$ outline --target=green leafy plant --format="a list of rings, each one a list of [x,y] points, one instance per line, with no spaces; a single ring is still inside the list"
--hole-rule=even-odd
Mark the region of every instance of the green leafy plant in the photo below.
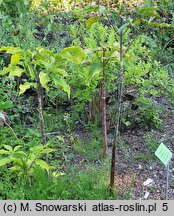
[[[13,108],[13,102],[10,100],[6,100],[8,101],[0,101],[0,110],[5,110],[3,111]]]
[[[48,83],[52,83],[53,85],[58,87],[68,94],[68,99],[70,96],[70,86],[67,84],[68,74],[65,69],[69,62],[76,64],[80,64],[86,55],[80,47],[71,47],[63,49],[60,53],[55,53],[52,51],[42,48],[38,48],[33,52],[30,50],[25,51],[18,47],[2,47],[0,50],[3,50],[12,55],[10,64],[1,71],[0,75],[4,75],[9,74],[8,78],[9,77],[22,77],[23,73],[27,76],[27,80],[22,84],[19,85],[19,95],[23,94],[27,90],[31,88],[37,89],[38,97],[39,109],[41,126],[42,142],[44,144],[46,143],[45,130],[43,112],[43,108],[44,104],[43,99],[43,87],[47,91],[49,91]]]
[[[27,1],[25,0],[17,0],[12,2],[9,0],[4,0],[0,2],[0,10],[4,13],[8,15],[13,18],[15,18],[21,15],[21,13],[25,13],[29,11],[32,1],[32,0]]]
[[[139,121],[142,118],[144,118],[144,122],[142,122],[142,124],[145,123],[145,125],[149,126],[153,126],[157,128],[160,128],[162,125],[162,121],[160,117],[160,108],[154,105],[156,104],[151,99],[143,97],[141,97],[137,99],[136,104],[139,104],[139,113],[137,113],[137,119],[139,115],[139,119],[140,117]],[[138,123],[138,118],[137,121]]]
[[[49,148],[45,145],[46,146],[42,146],[42,145],[29,148],[29,150],[27,151],[21,149],[22,147],[21,145],[15,146],[13,149],[12,147],[8,145],[4,145],[4,148],[0,150],[1,159],[0,160],[0,166],[3,166],[9,164],[9,170],[16,172],[19,176],[22,175],[28,176],[28,177],[33,175],[33,171],[34,167],[39,166],[48,172],[52,167],[49,166],[45,161],[41,159],[44,155],[45,154],[47,154],[53,151],[53,149]]]

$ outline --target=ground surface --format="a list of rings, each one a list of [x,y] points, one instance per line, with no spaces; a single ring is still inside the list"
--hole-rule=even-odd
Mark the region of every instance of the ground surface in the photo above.
[[[155,155],[154,153],[161,142],[162,142],[174,153],[174,108],[169,105],[164,98],[159,98],[155,101],[164,108],[161,114],[163,122],[163,125],[161,130],[154,129],[150,128],[138,128],[135,130],[130,131],[126,131],[121,134],[121,144],[119,144],[117,150],[116,173],[115,180],[117,188],[119,189],[120,199],[134,199],[132,200],[146,199],[143,195],[148,194],[147,199],[152,199],[159,200],[166,198],[166,171],[165,167]],[[170,163],[168,199],[174,200],[174,159],[173,157]],[[77,133],[87,144],[91,135],[87,132],[77,131]],[[149,178],[154,181],[148,186],[143,188],[143,183]],[[113,141],[113,133],[108,133],[108,142],[110,145]],[[76,159],[75,163],[79,163],[82,159],[76,155]],[[108,156],[111,157],[111,146],[108,149]]]
[[[157,146],[162,142],[174,153],[174,110],[165,100],[161,98],[156,102],[162,105],[164,109],[162,113],[163,125],[163,130],[159,131],[155,129],[146,130],[142,129],[138,129],[134,131],[128,131],[122,134],[122,137],[124,141],[121,147],[121,149],[119,145],[118,149],[116,169],[117,169],[116,181],[118,186],[123,188],[123,197],[127,190],[131,189],[131,199],[144,199],[144,195],[148,190],[149,194],[148,199],[165,199],[166,193],[166,171],[164,166],[154,154],[155,150],[150,149],[148,145]],[[170,164],[169,177],[169,191],[168,198],[174,200],[174,159],[173,157]],[[148,178],[152,179],[153,183],[147,187],[143,187],[143,182],[147,180]],[[123,149],[123,145],[127,146]],[[129,188],[131,184],[132,189]]]

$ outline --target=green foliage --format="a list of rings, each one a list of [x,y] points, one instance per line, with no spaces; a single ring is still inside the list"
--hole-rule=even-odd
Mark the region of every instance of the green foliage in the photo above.
[[[38,42],[33,38],[34,28],[34,23],[35,21],[32,14],[30,11],[31,1],[22,0],[12,1],[7,0],[3,0],[1,6],[0,4],[1,11],[0,15],[1,23],[1,27],[2,31],[0,33],[1,42],[1,46],[5,46],[10,45],[20,46],[26,49],[32,46],[34,47]]]
[[[109,194],[108,184],[109,164],[94,165],[93,161],[90,165],[87,158],[84,162],[81,160],[82,171],[79,170],[79,163],[77,168],[71,161],[73,159],[70,156],[69,148],[67,148],[63,136],[58,136],[50,138],[47,145],[51,147],[51,149],[46,146],[45,147],[38,145],[39,146],[29,147],[36,144],[38,140],[34,137],[36,133],[30,130],[25,138],[29,139],[31,135],[32,140],[27,143],[20,142],[20,146],[10,147],[12,146],[5,146],[1,149],[1,155],[5,158],[14,159],[14,163],[13,161],[8,164],[8,169],[4,166],[2,166],[0,172],[1,177],[0,183],[1,195],[1,199],[7,198],[8,199],[25,199],[30,200],[41,199],[45,200],[46,199],[84,199],[113,199],[117,197]],[[45,162],[44,166],[36,159],[40,159],[47,150],[49,151],[48,158],[51,165],[49,170],[50,173],[49,178],[45,171]],[[95,155],[97,154],[99,147],[97,142],[94,149],[91,144],[90,153],[87,144],[85,144],[85,149],[88,150],[86,157],[90,156],[92,151],[93,152],[96,148]],[[18,161],[23,160],[26,164],[31,164],[35,157],[35,161],[25,176],[24,170],[27,169]],[[11,170],[15,166],[20,166],[21,170]],[[62,174],[61,169],[66,166],[66,169]],[[52,170],[52,164],[55,172],[50,172]],[[52,153],[52,148],[56,149]],[[3,148],[7,147],[9,150]],[[63,157],[65,161],[63,163]],[[3,162],[1,157],[1,161]]]
[[[1,11],[5,14],[9,16],[9,17],[16,18],[20,16],[21,16],[29,11],[32,1],[33,0],[18,0],[14,1],[6,0],[2,0],[0,3],[0,11]]]
[[[84,199],[91,200],[97,199],[101,200],[106,199],[110,200],[118,198],[116,195],[110,195],[107,183],[108,173],[108,169],[103,165],[100,169],[96,167],[92,168],[86,165],[85,167],[85,171],[78,171],[77,167],[72,167],[66,175],[53,178],[49,179],[43,170],[38,167],[36,168],[32,179],[28,181],[23,178],[19,178],[12,181],[12,176],[10,176],[5,172],[8,170],[3,170],[4,173],[6,173],[6,178],[0,180],[1,199],[12,199],[39,200],[69,200],[67,199],[80,200]],[[15,189],[18,188],[18,190]]]
[[[24,73],[27,75],[29,80],[34,80],[37,82],[25,82],[24,84],[20,84],[19,89],[20,89],[19,94],[23,94],[26,90],[32,87],[37,88],[38,86],[38,79],[42,86],[48,90],[47,83],[52,80],[53,83],[63,89],[68,95],[69,98],[70,96],[70,88],[66,83],[66,81],[64,77],[67,77],[67,73],[62,66],[67,63],[64,60],[65,59],[63,55],[58,54],[54,54],[54,53],[46,49],[41,48],[37,48],[33,53],[29,50],[26,51],[26,52],[19,48],[11,47],[5,47],[0,50],[4,50],[8,53],[12,54],[11,60],[10,64],[1,71],[1,75],[5,75],[9,73],[9,77],[11,77],[15,76],[20,77]],[[65,53],[67,53],[66,50]]]
[[[123,96],[122,123],[127,129],[141,126],[145,128],[150,127],[162,128],[161,108],[156,101],[158,97],[165,96],[171,103],[174,97],[173,64],[173,4],[169,1],[164,1],[160,3],[149,0],[143,6],[132,13],[125,6],[120,6],[117,11],[110,9],[106,12],[106,7],[98,5],[84,7],[76,10],[70,11],[76,4],[81,5],[88,1],[64,1],[65,5],[60,1],[40,1],[41,4],[31,5],[31,1],[20,0],[16,1],[0,1],[0,22],[1,28],[0,37],[1,41],[0,58],[0,110],[8,112],[14,131],[18,131],[17,139],[13,139],[9,127],[0,127],[0,140],[4,140],[0,144],[0,192],[0,198],[5,199],[104,199],[130,198],[133,180],[127,192],[120,192],[120,196],[110,194],[108,188],[109,169],[108,165],[103,163],[101,158],[100,105],[101,97],[100,90],[103,68],[106,72],[106,82],[107,98],[113,97],[114,105],[107,106],[111,113],[115,112],[116,102],[115,97],[118,90],[118,76],[120,68],[120,40],[119,33],[123,31],[123,51],[124,65]],[[38,129],[38,114],[36,109],[35,98],[40,85],[44,91],[44,117],[46,128],[46,134],[48,142],[46,146],[40,146],[40,136]],[[158,142],[148,135],[145,138],[145,152],[138,152],[132,159],[142,159],[150,164],[154,161],[154,153]],[[74,129],[81,130],[83,125],[93,138],[82,139],[79,135],[74,135]],[[118,144],[119,151],[129,160],[128,147],[122,139]],[[94,104],[95,124],[90,124],[92,109],[91,102],[93,97]],[[132,101],[125,100],[124,95],[134,92]],[[124,14],[123,26],[120,26],[120,14]],[[43,159],[46,153],[48,153],[48,164]],[[27,116],[33,120],[27,125],[26,120]],[[67,10],[60,13],[61,8]],[[54,172],[49,172],[54,168]]]
[[[107,199],[113,199],[113,197],[109,195],[109,193],[106,178],[105,180],[106,175],[102,175],[102,170],[105,174],[106,171],[104,167],[100,170],[96,168],[85,167],[87,168],[86,172],[76,172],[76,170],[72,171],[72,176],[70,180],[71,183],[70,184],[67,191],[65,196],[69,197],[71,199],[86,199],[90,200],[95,199],[99,199],[99,200],[105,197],[106,198],[107,196]],[[78,178],[78,182],[76,185],[77,180]],[[70,191],[69,189],[71,188],[72,190]]]
[[[0,110],[5,110],[3,111],[13,108],[13,102],[10,100],[6,100],[8,101],[0,101]]]
[[[31,175],[32,177],[34,167],[39,166],[43,169],[47,171],[49,171],[51,168],[44,160],[40,159],[44,154],[47,154],[53,151],[53,149],[47,147],[42,145],[29,148],[29,149],[27,152],[21,149],[23,147],[20,145],[16,146],[13,148],[9,145],[3,145],[4,148],[0,150],[1,159],[0,160],[0,166],[2,166],[6,165],[10,163],[12,164],[9,169],[13,172],[16,172],[19,176],[24,175],[29,176]]]
[[[123,53],[125,50],[124,59],[125,74],[124,81],[125,90],[133,88],[137,89],[137,95],[139,95],[137,99],[137,106],[140,101],[139,108],[140,106],[139,113],[137,117],[138,122],[141,122],[144,118],[144,124],[160,127],[161,123],[159,111],[154,104],[153,100],[149,100],[147,109],[147,104],[142,101],[146,99],[146,95],[150,94],[155,97],[159,96],[159,92],[164,95],[164,89],[167,89],[169,79],[166,71],[162,69],[162,67],[159,62],[153,60],[153,54],[151,50],[157,49],[158,45],[152,37],[142,33],[138,36],[136,35],[140,30],[140,20],[135,21],[128,17],[122,27],[117,29],[117,33],[122,30],[124,33],[124,42]],[[115,33],[114,29],[111,29],[107,26],[97,22],[97,19],[90,19],[86,21],[92,24],[90,26],[84,34],[85,29],[83,27],[71,28],[74,36],[77,35],[76,31],[83,31],[83,40],[85,43],[80,45],[87,46],[87,55],[90,60],[90,67],[88,66],[80,69],[76,68],[76,73],[71,75],[74,77],[71,81],[72,91],[76,79],[80,80],[80,85],[76,86],[75,98],[81,101],[91,101],[92,95],[93,93],[98,91],[97,86],[100,84],[102,67],[101,61],[102,57],[102,49],[106,48],[107,70],[107,90],[110,92],[117,90],[117,85],[115,85],[117,75],[119,68],[117,61],[119,64],[119,45],[114,41],[119,39]],[[141,16],[153,17],[157,18],[158,16],[156,9],[149,7],[142,10]],[[115,23],[114,28],[117,28],[119,15],[114,11],[110,11]],[[77,44],[82,43],[75,38],[74,43]],[[147,113],[149,108],[151,108],[151,112]],[[130,38],[132,38],[132,45],[130,42]],[[85,90],[85,95],[81,92]],[[80,73],[83,69],[84,73]],[[87,62],[86,60],[84,65],[85,66]],[[129,122],[128,120],[123,122]]]
[[[147,39],[145,35],[140,35],[134,42],[132,47],[129,49],[128,53],[132,58],[129,60],[125,58],[125,77],[124,77],[125,91],[132,92],[134,99],[133,101],[127,101],[123,102],[123,117],[122,121],[126,126],[126,127],[130,128],[130,124],[133,128],[135,124],[136,125],[146,125],[152,127],[161,128],[162,124],[161,115],[161,107],[157,103],[155,98],[157,98],[161,95],[165,96],[166,98],[170,98],[171,92],[169,86],[173,85],[170,78],[167,70],[163,68],[163,66],[157,61],[153,60],[152,53],[150,47],[155,50],[156,46],[153,41]],[[135,105],[138,107],[135,111],[131,109]]]
[[[149,127],[153,127],[160,128],[162,125],[162,121],[160,117],[160,109],[155,103],[152,99],[144,97],[139,97],[135,102],[135,104],[139,106],[139,109],[135,116],[134,121],[138,124],[143,125],[143,124],[148,126]],[[142,120],[143,118],[143,122]]]
[[[93,17],[89,18],[86,22],[86,26],[87,30],[89,29],[91,25],[97,21],[102,20],[104,19],[101,17]]]

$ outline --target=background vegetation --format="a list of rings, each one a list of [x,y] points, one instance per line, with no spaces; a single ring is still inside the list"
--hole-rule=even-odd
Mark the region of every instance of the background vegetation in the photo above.
[[[117,143],[118,151],[126,152],[127,146],[121,138],[123,132],[142,129],[146,131],[152,128],[163,131],[163,123],[162,116],[163,108],[156,101],[163,97],[172,107],[174,94],[174,37],[174,14],[172,1],[163,0],[159,1],[117,1],[76,1],[52,0],[48,1],[34,0],[18,0],[14,1],[6,0],[0,0],[0,39],[1,43],[0,54],[0,199],[118,199],[122,198],[129,199],[132,192],[134,176],[125,191],[115,185],[111,194],[109,185],[111,150],[114,145],[114,140],[107,138],[107,134],[114,135],[116,128],[117,109],[120,95],[121,103],[121,110],[119,124],[119,139]],[[150,135],[146,139],[149,151],[154,152],[158,143],[150,142]],[[155,159],[150,156],[141,155],[140,159],[145,158],[147,162],[153,163]],[[124,64],[124,73],[120,74],[121,62],[121,57]],[[119,87],[121,81],[122,86],[121,93]],[[140,158],[136,154],[134,160]]]

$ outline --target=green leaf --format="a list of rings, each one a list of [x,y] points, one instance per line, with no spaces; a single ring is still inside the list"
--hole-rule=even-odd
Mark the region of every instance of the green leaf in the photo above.
[[[18,155],[27,156],[25,152],[23,151],[16,151],[15,153]]]
[[[12,66],[13,65],[17,65],[19,63],[20,59],[21,59],[19,54],[17,53],[13,55],[12,54],[11,61]]]
[[[124,122],[125,126],[129,127],[130,125],[131,127],[131,122],[130,121],[126,121]]]
[[[54,55],[56,61],[55,64],[58,68],[65,68],[65,67],[67,64],[67,62],[65,58],[63,58],[63,56],[59,53],[58,53]]]
[[[1,46],[0,51],[6,51],[6,53],[12,54],[16,54],[17,53],[23,55],[25,54],[23,50],[19,47],[5,46],[7,47],[2,47]]]
[[[1,70],[0,75],[2,76],[6,75],[9,71],[9,67],[5,67]]]
[[[42,63],[40,64],[44,65],[45,69],[47,69],[47,70],[52,68],[55,62],[55,58],[51,56],[50,55],[48,60],[48,57],[44,57],[44,59],[39,61]]]
[[[144,43],[145,43],[151,46],[152,47],[156,48],[157,47],[157,43],[155,42],[156,41],[151,38],[147,36],[143,35],[142,38],[144,39]]]
[[[13,108],[13,102],[10,100],[6,100],[8,101],[3,102],[5,101],[0,101],[0,110],[4,110]]]
[[[54,171],[56,172],[51,173],[53,177],[57,178],[58,177],[66,175],[65,174],[65,173],[58,171],[60,172]]]
[[[20,84],[19,89],[20,89],[19,94],[19,95],[23,94],[26,90],[31,88],[32,87],[36,88],[37,86],[37,84],[35,83],[31,83],[27,82],[23,84]]]
[[[54,74],[51,74],[51,76],[53,80],[53,81],[55,84],[56,85],[62,88],[62,90],[66,92],[68,94],[68,98],[70,98],[70,86],[67,84],[65,79],[61,78],[58,76]]]
[[[19,166],[15,165],[15,166],[9,168],[9,170],[14,171],[22,171],[22,168]]]
[[[102,71],[102,67],[103,69],[102,65],[103,66],[101,61],[93,63],[89,69],[89,75],[90,77],[99,76],[99,75]]]
[[[155,8],[149,7],[151,8],[146,8],[142,9],[138,12],[141,12],[139,13],[144,15],[147,16],[152,16],[158,18],[160,18],[160,16],[157,12]]]
[[[96,22],[104,19],[103,17],[93,17],[89,18],[86,22],[86,28],[89,29],[90,28],[92,24]]]
[[[53,149],[49,148],[45,149],[44,150],[43,148],[42,153],[45,154],[55,151]]]
[[[112,17],[113,18],[116,25],[119,23],[119,16],[117,12],[113,10],[111,10],[109,11]]]
[[[18,53],[19,54],[24,55],[24,52],[21,48],[17,47],[10,47],[7,51],[7,53],[14,54]]]
[[[100,61],[98,62],[96,62],[91,65],[88,70],[88,75],[86,80],[86,84],[89,85],[93,77],[98,77],[99,79],[99,76],[102,71],[103,65],[102,67],[102,62]]]
[[[27,167],[30,167],[30,170],[34,162],[35,158],[36,157],[32,157],[32,159],[28,159],[26,162]],[[30,155],[30,157],[31,157],[31,156]]]
[[[86,55],[82,48],[73,46],[65,48],[61,51],[60,55],[61,54],[63,58],[67,59],[68,61],[73,63],[76,64],[81,64],[81,63],[84,59],[86,56]]]
[[[49,50],[45,48],[43,48],[37,47],[36,50],[40,53],[44,54],[45,55],[52,56],[53,55],[53,51]]]
[[[14,77],[15,76],[20,77],[22,74],[23,72],[24,74],[25,70],[21,68],[16,66],[12,71],[11,69],[8,77]]]
[[[157,27],[166,28],[174,28],[174,25],[173,25],[166,23],[149,23],[149,26]]]
[[[31,80],[34,80],[35,78],[35,74],[33,68],[30,64],[27,64],[28,69],[30,74]]]
[[[127,23],[123,24],[120,28],[119,26],[118,33],[119,33],[125,29],[129,24],[130,23]]]
[[[40,82],[43,88],[44,87],[48,92],[49,89],[47,85],[47,84],[50,80],[50,78],[47,73],[41,72],[40,71],[39,76]]]
[[[34,153],[37,152],[39,152],[43,150],[45,146],[41,145],[37,146],[35,146],[30,148],[30,151]]]
[[[12,147],[9,145],[3,145],[4,148],[11,152],[13,151]]]
[[[9,151],[1,149],[0,152],[1,155],[6,154],[4,155],[9,155],[11,153]]]
[[[13,73],[13,71],[14,71],[19,68],[19,67],[12,65],[7,66],[9,67],[4,67],[0,73],[0,75],[4,76],[5,75],[10,72]],[[20,67],[20,69],[21,69],[21,68]]]
[[[88,13],[93,12],[98,12],[99,10],[99,6],[95,5],[89,5],[91,6],[86,6],[84,7],[84,11]]]
[[[19,145],[14,147],[14,152],[15,152],[20,148],[21,148],[23,147]]]
[[[52,68],[47,71],[50,72],[51,72],[59,74],[65,77],[69,75],[68,74],[64,69],[56,68]]]
[[[110,58],[113,58],[117,60],[118,61],[119,61],[120,55],[120,54],[117,50],[115,51],[111,54]]]
[[[9,158],[4,158],[0,160],[0,166],[3,166],[11,162],[12,160]]]
[[[27,52],[27,57],[28,55],[30,59],[32,59],[34,54],[35,54],[35,51],[32,51],[28,49],[27,50],[26,54]]]
[[[23,84],[20,84],[19,88],[20,90],[19,95],[23,94],[28,88],[29,90],[32,85],[33,84],[27,82]]]
[[[23,166],[23,162],[21,158],[19,158],[15,157],[14,159],[13,157],[13,162],[19,164],[21,166]]]
[[[35,161],[37,165],[41,166],[42,168],[48,171],[49,170],[49,166],[44,160],[40,159],[36,159],[36,161]]]

